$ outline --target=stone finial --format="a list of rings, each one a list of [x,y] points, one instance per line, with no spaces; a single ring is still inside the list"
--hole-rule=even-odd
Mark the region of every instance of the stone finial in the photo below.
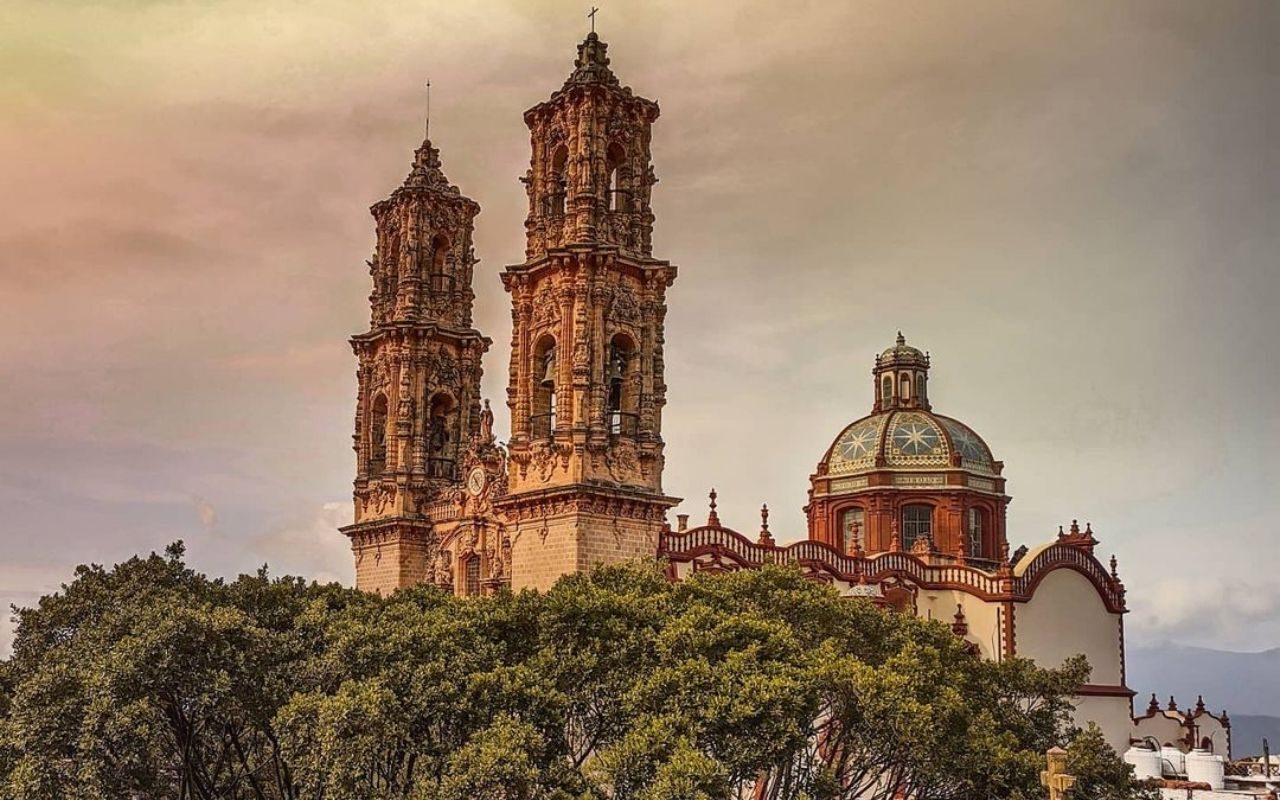
[[[1119,580],[1118,571],[1118,564],[1116,556],[1113,553],[1110,558],[1110,575],[1113,580]]]
[[[1206,708],[1203,699],[1203,695],[1198,695],[1195,710],[1197,713],[1201,713],[1205,712]]]
[[[677,532],[684,532],[688,530],[689,514],[686,513],[676,514],[677,518]]]
[[[905,335],[899,330],[896,337],[896,345],[902,347],[900,346],[905,346],[906,342]]]
[[[954,616],[951,628],[954,634],[961,637],[967,635],[969,629],[967,624],[967,620],[961,604],[957,604],[957,610]]]
[[[709,493],[709,507],[708,526],[720,527],[720,520],[717,511],[717,492],[713,487]]]
[[[775,542],[769,530],[768,522],[769,512],[767,504],[762,504],[761,511],[761,528],[759,536],[758,543],[763,546],[774,546]]]
[[[1073,519],[1071,523],[1070,530],[1070,536],[1075,537],[1080,534],[1080,529],[1077,520]]]
[[[1168,704],[1167,709],[1171,711],[1178,711],[1178,708],[1175,699],[1173,695],[1171,695]]]
[[[596,83],[617,86],[619,81],[609,68],[610,61],[607,55],[607,46],[593,30],[578,47],[578,54],[574,64],[575,70],[567,80],[566,84]]]
[[[1062,525],[1059,525],[1057,536],[1058,540],[1064,539],[1066,536]]]
[[[1219,718],[1220,722],[1224,728],[1231,728],[1231,723],[1226,709],[1224,708]]]
[[[415,151],[414,160],[409,173],[405,179],[402,188],[432,189],[451,194],[460,194],[458,188],[450,183],[443,173],[438,151],[429,140],[424,140],[420,147]]]
[[[864,554],[860,542],[860,538],[861,523],[856,521],[852,522],[851,539],[847,554],[851,557],[856,558],[862,558]]]
[[[915,555],[923,556],[927,556],[937,552],[931,537],[926,535],[917,537],[913,543],[910,552]]]
[[[1162,709],[1155,693],[1152,693],[1150,701],[1147,710],[1148,715],[1157,713]]]

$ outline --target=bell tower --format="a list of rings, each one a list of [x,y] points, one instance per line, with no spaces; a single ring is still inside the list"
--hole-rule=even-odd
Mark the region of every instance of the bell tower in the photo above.
[[[472,327],[473,222],[480,209],[443,175],[437,150],[425,139],[403,184],[371,209],[377,232],[376,251],[367,263],[372,277],[370,329],[349,340],[358,359],[358,388],[353,439],[357,465],[354,486],[355,522],[341,531],[352,540],[358,588],[383,593],[428,579],[436,558],[437,538],[433,521],[449,490],[460,482],[460,467],[470,442],[480,434],[482,416],[480,402],[481,357],[492,342]]]
[[[547,587],[560,575],[626,559],[654,557],[667,510],[679,501],[662,493],[663,446],[660,417],[665,400],[663,341],[666,290],[674,282],[676,267],[652,257],[650,194],[656,180],[650,161],[650,128],[660,112],[655,102],[634,95],[610,70],[606,44],[593,32],[579,45],[573,71],[561,89],[523,115],[531,134],[531,166],[523,179],[528,197],[526,261],[506,268],[501,278],[512,299],[513,333],[508,392],[511,419],[509,491],[500,504],[512,529],[512,587]]]

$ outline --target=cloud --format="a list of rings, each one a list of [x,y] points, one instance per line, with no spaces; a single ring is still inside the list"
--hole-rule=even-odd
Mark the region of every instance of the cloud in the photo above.
[[[202,497],[194,496],[192,502],[198,518],[206,530],[210,530],[215,527],[217,520],[217,516],[215,508],[209,501]]]
[[[800,537],[807,477],[835,433],[871,407],[870,360],[900,330],[933,354],[936,410],[971,423],[1006,463],[1014,543],[1042,541],[1071,517],[1089,520],[1124,566],[1135,627],[1205,637],[1251,609],[1205,611],[1175,596],[1180,576],[1224,594],[1235,577],[1267,597],[1258,520],[1277,512],[1278,461],[1277,372],[1259,366],[1280,338],[1275,257],[1280,248],[1274,22],[1266,3],[1026,4],[772,3],[623,3],[599,19],[617,74],[664,109],[654,130],[656,255],[680,266],[667,311],[666,487],[696,519],[713,484],[724,520],[750,531],[765,500],[780,540]],[[204,3],[13,2],[0,5],[0,171],[15,190],[0,196],[0,375],[0,495],[7,507],[0,543],[16,563],[114,561],[185,537],[205,570],[233,574],[269,561],[273,570],[350,579],[351,557],[340,533],[353,466],[354,360],[344,340],[367,325],[369,206],[401,182],[422,133],[421,85],[430,76],[435,90],[432,131],[450,178],[479,202],[475,320],[492,340],[483,389],[495,401],[505,394],[509,312],[496,272],[522,259],[528,137],[520,113],[561,84],[585,22],[577,5],[497,2],[212,0]]]
[[[353,583],[352,558],[349,542],[337,530],[353,522],[354,512],[351,501],[341,502],[325,502],[318,508],[276,529],[250,539],[247,545],[270,566],[275,574],[292,574],[323,582]]]

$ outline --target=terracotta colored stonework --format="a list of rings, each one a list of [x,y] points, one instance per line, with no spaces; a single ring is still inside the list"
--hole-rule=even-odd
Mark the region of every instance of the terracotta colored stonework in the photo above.
[[[526,262],[506,268],[501,279],[511,296],[513,329],[508,397],[513,427],[507,451],[496,444],[479,399],[480,359],[490,342],[471,327],[473,221],[480,208],[443,177],[436,149],[424,141],[405,184],[372,209],[378,228],[378,249],[369,263],[374,285],[370,331],[351,340],[360,362],[356,422],[355,523],[342,531],[352,539],[358,587],[384,593],[413,583],[433,583],[466,594],[504,585],[546,587],[562,574],[634,558],[656,558],[667,509],[679,502],[662,492],[663,333],[666,294],[677,268],[652,257],[650,126],[659,114],[657,104],[632,94],[610,71],[606,45],[593,33],[579,46],[573,72],[559,91],[524,114],[532,135],[531,167],[523,179],[528,195]]]

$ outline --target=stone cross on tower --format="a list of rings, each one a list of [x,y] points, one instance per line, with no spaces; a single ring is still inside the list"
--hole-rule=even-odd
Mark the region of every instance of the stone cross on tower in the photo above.
[[[547,588],[561,575],[623,560],[655,557],[666,511],[678,501],[662,493],[663,446],[660,420],[666,400],[663,345],[666,291],[676,278],[676,267],[652,256],[650,195],[655,179],[650,157],[650,127],[659,115],[658,105],[623,86],[610,68],[606,44],[592,31],[579,46],[573,71],[560,89],[524,114],[532,145],[530,168],[524,179],[528,198],[526,262],[506,267],[501,279],[512,300],[513,332],[508,390],[511,419],[509,490],[500,507],[514,521],[512,588]]]

